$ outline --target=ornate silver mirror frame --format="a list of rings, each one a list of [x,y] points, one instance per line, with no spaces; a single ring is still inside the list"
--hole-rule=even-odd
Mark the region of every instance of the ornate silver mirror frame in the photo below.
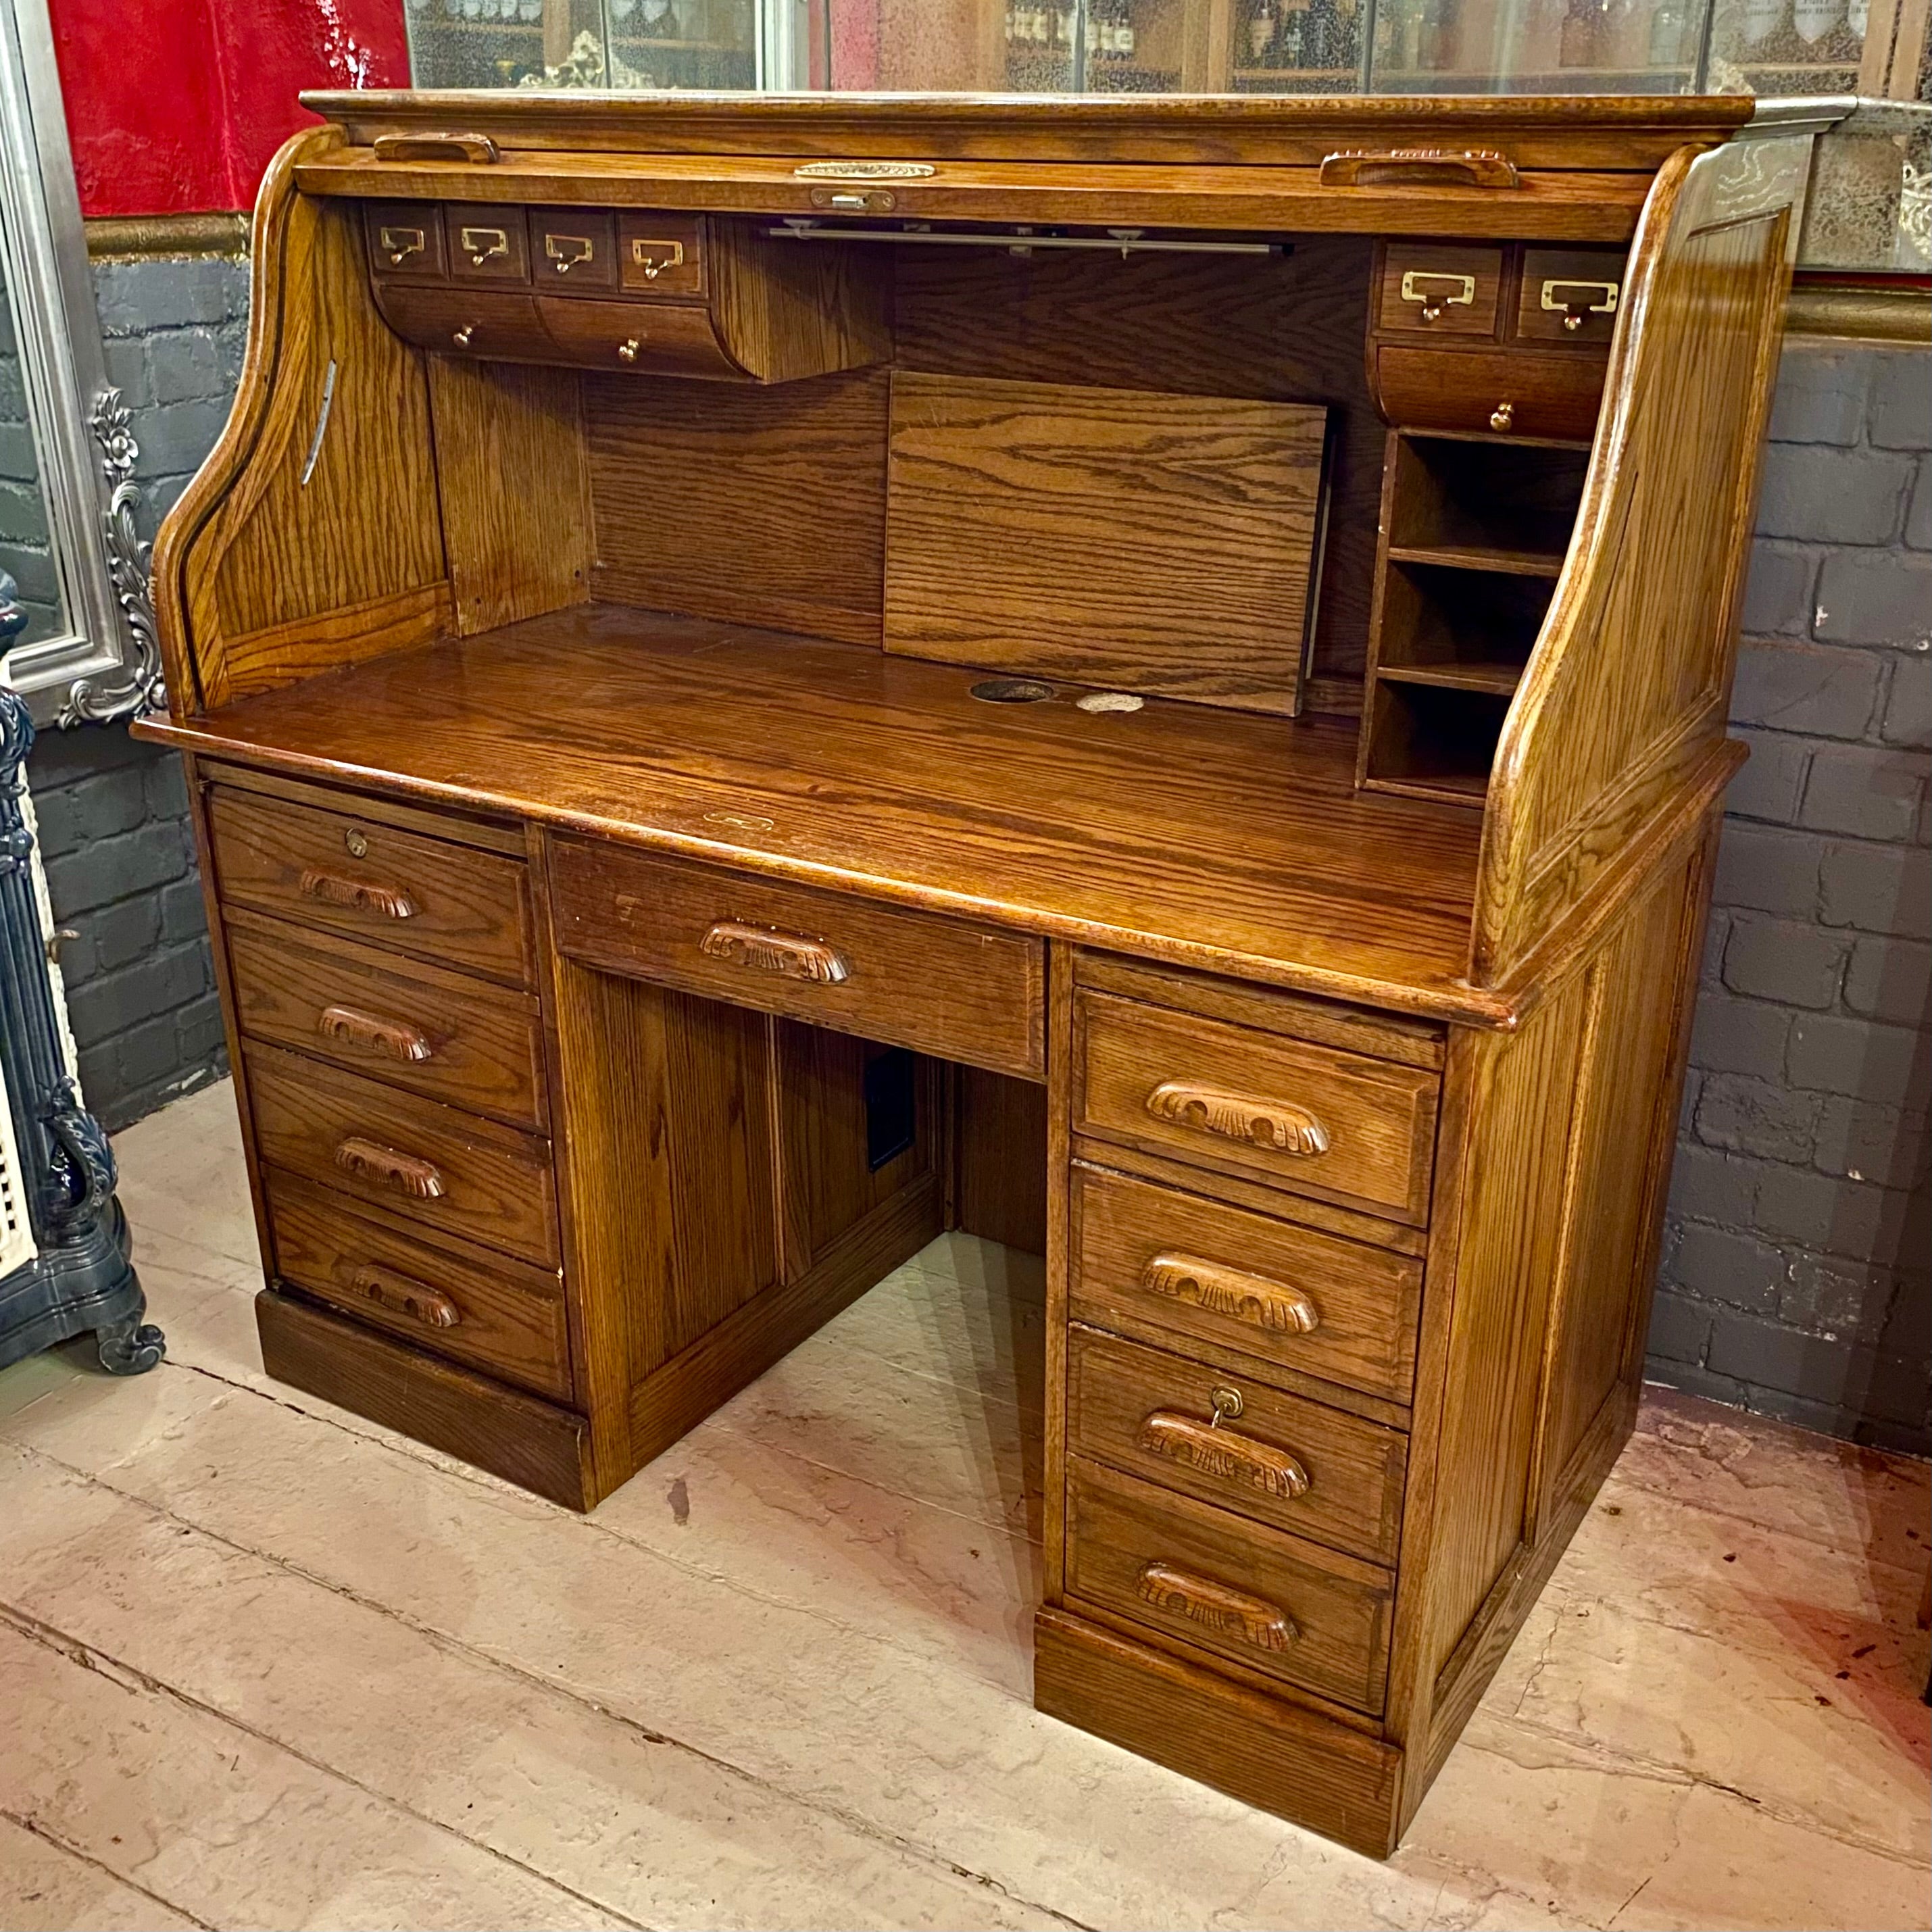
[[[0,262],[10,295],[35,450],[66,620],[62,632],[16,648],[0,661],[0,680],[27,697],[36,721],[66,725],[128,715],[162,702],[158,650],[149,595],[147,552],[136,528],[140,496],[131,478],[136,449],[118,392],[108,388],[46,0],[0,0]]]

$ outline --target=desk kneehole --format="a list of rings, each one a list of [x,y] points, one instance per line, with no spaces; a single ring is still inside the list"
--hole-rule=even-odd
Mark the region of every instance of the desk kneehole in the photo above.
[[[735,1005],[774,1013],[992,1070],[1038,1080],[1044,1073],[1044,947],[1037,940],[928,913],[609,844],[565,838],[552,845],[550,878],[558,950],[585,964]]]

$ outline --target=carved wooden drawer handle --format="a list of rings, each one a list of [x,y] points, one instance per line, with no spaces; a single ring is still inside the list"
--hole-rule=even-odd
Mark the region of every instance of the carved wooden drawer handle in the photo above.
[[[1259,1650],[1284,1652],[1300,1634],[1288,1614],[1273,1604],[1163,1562],[1153,1562],[1143,1567],[1136,1586],[1140,1598],[1158,1610],[1186,1618],[1224,1636],[1236,1638]]]
[[[1148,1264],[1143,1274],[1143,1285],[1152,1293],[1191,1304],[1274,1334],[1310,1334],[1318,1326],[1319,1316],[1315,1304],[1304,1292],[1288,1285],[1184,1255],[1161,1253]]]
[[[410,134],[394,134],[378,136],[373,143],[374,159],[382,164],[418,161],[491,165],[500,159],[499,148],[492,137],[475,132]]]
[[[1162,1082],[1146,1097],[1145,1109],[1157,1119],[1222,1138],[1248,1142],[1269,1150],[1308,1156],[1325,1154],[1331,1144],[1327,1127],[1309,1111],[1292,1104],[1263,1100],[1202,1082],[1181,1080]]]
[[[1292,1501],[1306,1492],[1310,1484],[1306,1471],[1294,1456],[1285,1450],[1236,1431],[1178,1412],[1160,1409],[1148,1415],[1142,1426],[1138,1442],[1142,1450],[1184,1464],[1204,1475],[1256,1490],[1273,1498]]]
[[[353,1287],[370,1301],[390,1312],[405,1316],[428,1327],[441,1329],[457,1327],[462,1320],[460,1309],[448,1295],[408,1276],[370,1264],[359,1268],[351,1279]]]
[[[350,1174],[420,1199],[442,1198],[446,1191],[442,1177],[433,1163],[361,1136],[352,1136],[344,1139],[334,1150],[334,1162],[338,1167]]]
[[[748,968],[812,983],[830,985],[842,982],[850,976],[848,962],[834,947],[820,940],[728,920],[712,923],[699,944],[703,956]]]
[[[431,1059],[434,1049],[422,1032],[404,1022],[386,1020],[346,1005],[337,1004],[324,1008],[318,1017],[316,1030],[322,1038],[402,1063],[421,1063]]]
[[[302,872],[298,888],[302,897],[356,910],[373,912],[388,918],[402,920],[416,916],[416,907],[406,892],[400,889],[346,878],[314,868]]]
[[[1323,187],[1466,184],[1484,188],[1516,189],[1521,186],[1521,176],[1514,162],[1498,152],[1490,150],[1454,150],[1425,148],[1342,151],[1326,156],[1320,166],[1319,182]]]

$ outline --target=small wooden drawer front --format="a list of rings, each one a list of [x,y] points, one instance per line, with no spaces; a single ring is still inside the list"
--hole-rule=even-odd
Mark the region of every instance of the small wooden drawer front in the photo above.
[[[524,864],[344,813],[215,788],[211,799],[210,824],[218,890],[223,900],[443,962],[518,986],[530,983],[529,912]]]
[[[1404,242],[1389,244],[1383,254],[1378,298],[1378,327],[1382,333],[1494,337],[1503,279],[1503,251],[1500,247],[1458,246]]]
[[[1003,1072],[1038,1078],[1044,1071],[1044,952],[1040,941],[859,898],[661,856],[610,844],[560,838],[552,844],[551,884],[558,950],[595,967]]]
[[[688,214],[626,211],[619,217],[619,274],[620,286],[628,292],[665,298],[702,296],[706,292],[707,276],[702,218]]]
[[[586,208],[536,208],[529,212],[533,280],[540,289],[596,292],[614,289],[618,284],[615,220],[612,211]]]
[[[1433,1072],[1083,989],[1076,994],[1076,1130],[1348,1204],[1420,1226],[1426,1220],[1438,1082]]]
[[[671,302],[571,299],[544,292],[536,302],[541,324],[554,346],[554,354],[574,363],[613,370],[731,380],[746,380],[745,373],[724,350],[706,307]]]
[[[530,279],[529,239],[524,209],[517,206],[452,204],[446,210],[446,230],[452,278],[459,284],[526,285]]]
[[[364,209],[365,235],[374,275],[378,279],[442,279],[446,274],[446,261],[442,208],[436,203],[424,202],[368,202]]]
[[[1514,334],[1520,340],[1604,351],[1613,335],[1626,274],[1626,258],[1620,250],[1548,250],[1532,248],[1524,252]]]
[[[1585,441],[1593,435],[1600,406],[1606,364],[1604,359],[1539,349],[1454,350],[1415,348],[1383,344],[1376,352],[1376,392],[1383,416],[1400,428],[1500,434],[1531,439]]]
[[[1068,1450],[1271,1526],[1384,1565],[1394,1564],[1399,1539],[1407,1439],[1400,1433],[1312,1401],[1278,1392],[1236,1370],[1207,1366],[1075,1325],[1069,1330]]]
[[[1376,1716],[1384,1707],[1391,1582],[1386,1571],[1075,1457],[1067,1462],[1066,1587],[1070,1594],[1191,1645]]]
[[[315,938],[263,922],[244,912],[232,914],[227,938],[236,1022],[246,1036],[322,1058],[356,1072],[519,1126],[542,1130],[547,1120],[541,1019],[533,998],[340,940]]]
[[[1188,1342],[1228,1350],[1406,1405],[1412,1397],[1423,1271],[1420,1259],[1263,1216],[1076,1162],[1072,1170],[1072,1314],[1080,1321],[1110,1328],[1124,1318]]]
[[[529,293],[479,282],[475,287],[376,284],[376,303],[389,326],[406,340],[431,351],[475,359],[548,362],[556,361],[556,348],[538,318],[536,300]]]
[[[271,1172],[266,1185],[277,1276],[354,1316],[452,1360],[465,1362],[540,1394],[567,1400],[572,1393],[565,1304],[560,1276],[442,1236],[433,1246],[411,1226],[378,1216],[340,1195],[284,1172]]]
[[[560,1261],[551,1152],[548,1142],[271,1046],[252,1046],[247,1052],[249,1101],[258,1148],[263,1161],[423,1223],[550,1267]]]

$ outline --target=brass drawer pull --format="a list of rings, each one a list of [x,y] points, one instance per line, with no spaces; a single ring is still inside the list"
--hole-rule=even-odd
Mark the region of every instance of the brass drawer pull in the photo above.
[[[1588,314],[1614,315],[1618,310],[1621,285],[1612,280],[1583,280],[1557,278],[1543,281],[1539,304],[1544,311],[1562,313],[1564,329],[1574,332],[1582,328]]]
[[[647,280],[654,280],[664,271],[682,266],[685,257],[682,243],[676,241],[641,238],[634,238],[631,244],[633,260]]]
[[[434,1050],[429,1040],[421,1031],[404,1022],[386,1020],[346,1005],[337,1004],[326,1007],[318,1016],[316,1030],[322,1038],[404,1064],[422,1063],[432,1058]]]
[[[424,229],[386,226],[379,230],[378,243],[392,267],[400,267],[412,256],[424,253],[427,246],[427,234]]]
[[[487,164],[494,164],[500,158],[500,152],[493,138],[475,133],[406,134],[395,134],[378,136],[373,144],[375,160],[382,164],[416,161]]]
[[[404,921],[416,916],[417,908],[404,890],[347,878],[311,868],[302,873],[298,885],[300,896],[351,910],[376,913],[383,917]]]
[[[1399,289],[1401,300],[1420,305],[1423,320],[1432,322],[1439,319],[1446,307],[1474,304],[1476,288],[1475,277],[1467,274],[1411,271],[1404,272]]]
[[[559,274],[566,274],[574,266],[590,262],[595,256],[595,243],[591,237],[562,234],[548,234],[545,238],[545,253]]]
[[[1496,151],[1414,148],[1378,151],[1346,150],[1328,154],[1321,164],[1318,178],[1321,186],[1348,188],[1376,186],[1463,184],[1484,188],[1516,189],[1522,185],[1520,172],[1510,159]]]
[[[510,251],[508,234],[506,230],[477,226],[464,226],[459,232],[460,244],[468,254],[472,266],[480,268],[494,259],[507,258]]]
[[[443,1198],[447,1190],[440,1172],[433,1163],[357,1135],[346,1138],[334,1150],[334,1165],[350,1175],[422,1200]]]
[[[1274,1334],[1306,1334],[1313,1332],[1319,1324],[1318,1310],[1306,1294],[1286,1284],[1186,1256],[1162,1252],[1146,1264],[1142,1283],[1150,1292],[1199,1307]]]
[[[703,956],[754,970],[816,984],[837,985],[850,977],[849,964],[836,949],[823,941],[734,921],[719,921],[710,926],[699,944]]]
[[[1205,1083],[1182,1080],[1162,1082],[1146,1097],[1145,1110],[1156,1119],[1221,1138],[1247,1142],[1266,1150],[1302,1156],[1318,1156],[1329,1151],[1330,1138],[1325,1126],[1312,1113],[1291,1104],[1259,1100]]]
[[[1288,1451],[1244,1434],[1210,1424],[1176,1412],[1159,1410],[1148,1415],[1142,1426],[1138,1444],[1143,1451],[1186,1465],[1202,1474],[1256,1490],[1276,1500],[1294,1500],[1306,1492],[1310,1483],[1304,1467]]]
[[[1292,1618],[1279,1606],[1162,1561],[1145,1564],[1139,1574],[1136,1591],[1142,1600],[1155,1608],[1200,1624],[1223,1636],[1236,1638],[1256,1648],[1274,1653],[1284,1652],[1300,1634]]]
[[[368,1300],[391,1312],[401,1315],[430,1328],[446,1329],[459,1325],[462,1317],[457,1305],[447,1294],[405,1275],[373,1265],[360,1268],[352,1278],[352,1286]]]

